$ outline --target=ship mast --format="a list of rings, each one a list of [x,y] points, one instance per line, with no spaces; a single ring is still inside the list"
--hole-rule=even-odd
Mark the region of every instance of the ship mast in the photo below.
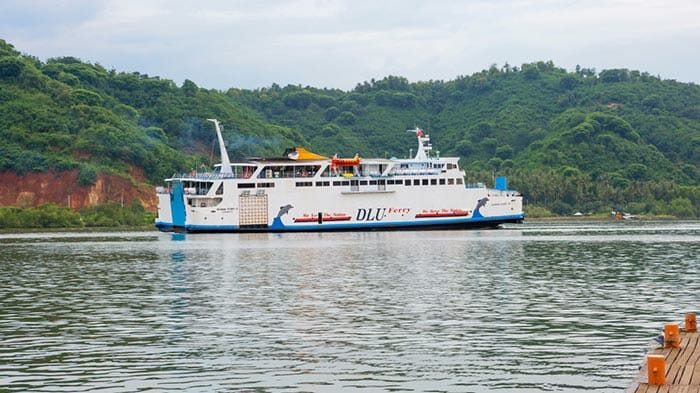
[[[418,141],[418,147],[416,155],[414,160],[419,161],[428,161],[428,152],[432,149],[432,145],[429,143],[430,139],[429,135],[425,135],[420,128],[416,127],[416,128],[411,130],[407,130],[407,132],[413,132],[416,134]]]
[[[206,119],[214,123],[220,148],[221,162],[221,174],[231,174],[233,173],[231,164],[228,155],[227,151],[225,147],[222,135],[220,124],[217,119]]]

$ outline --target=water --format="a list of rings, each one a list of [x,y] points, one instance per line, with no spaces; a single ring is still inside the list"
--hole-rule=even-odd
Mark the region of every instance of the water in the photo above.
[[[0,234],[0,391],[101,391],[105,392],[178,391],[340,392],[345,391],[554,392],[621,392],[635,376],[649,342],[667,322],[682,322],[684,313],[700,309],[700,222],[643,222],[529,223],[499,230],[412,232],[182,235],[139,232]]]

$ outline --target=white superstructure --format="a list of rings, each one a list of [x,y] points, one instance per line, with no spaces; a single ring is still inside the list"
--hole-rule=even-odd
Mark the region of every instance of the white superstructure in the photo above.
[[[464,171],[458,167],[458,157],[441,157],[431,154],[430,138],[417,128],[409,131],[417,133],[418,149],[413,159],[326,158],[296,147],[286,157],[271,159],[250,159],[237,162],[229,162],[218,121],[210,119],[214,122],[221,150],[222,164],[213,172],[193,172],[166,179],[167,187],[158,187],[157,192],[159,202],[156,226],[163,231],[182,230],[190,232],[300,231],[492,227],[509,222],[521,222],[524,218],[521,193],[507,189],[505,178],[496,178],[496,188],[464,184]]]

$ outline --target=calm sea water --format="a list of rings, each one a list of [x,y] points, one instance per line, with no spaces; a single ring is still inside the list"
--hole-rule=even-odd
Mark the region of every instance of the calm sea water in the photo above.
[[[700,310],[700,222],[525,223],[498,230],[410,232],[186,235],[136,232],[0,234],[0,391],[102,391],[106,392],[175,391],[340,392],[344,391],[517,392],[621,392],[631,381],[652,339],[666,322],[682,322],[685,312]]]

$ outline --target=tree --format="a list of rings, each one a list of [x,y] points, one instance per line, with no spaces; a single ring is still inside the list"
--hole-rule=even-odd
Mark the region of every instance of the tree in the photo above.
[[[186,96],[190,97],[194,97],[198,91],[198,87],[195,83],[188,79],[185,79],[182,85],[182,89],[185,95]]]
[[[19,59],[8,57],[2,57],[0,60],[0,79],[7,78],[13,78],[19,76],[21,72],[23,64]]]

